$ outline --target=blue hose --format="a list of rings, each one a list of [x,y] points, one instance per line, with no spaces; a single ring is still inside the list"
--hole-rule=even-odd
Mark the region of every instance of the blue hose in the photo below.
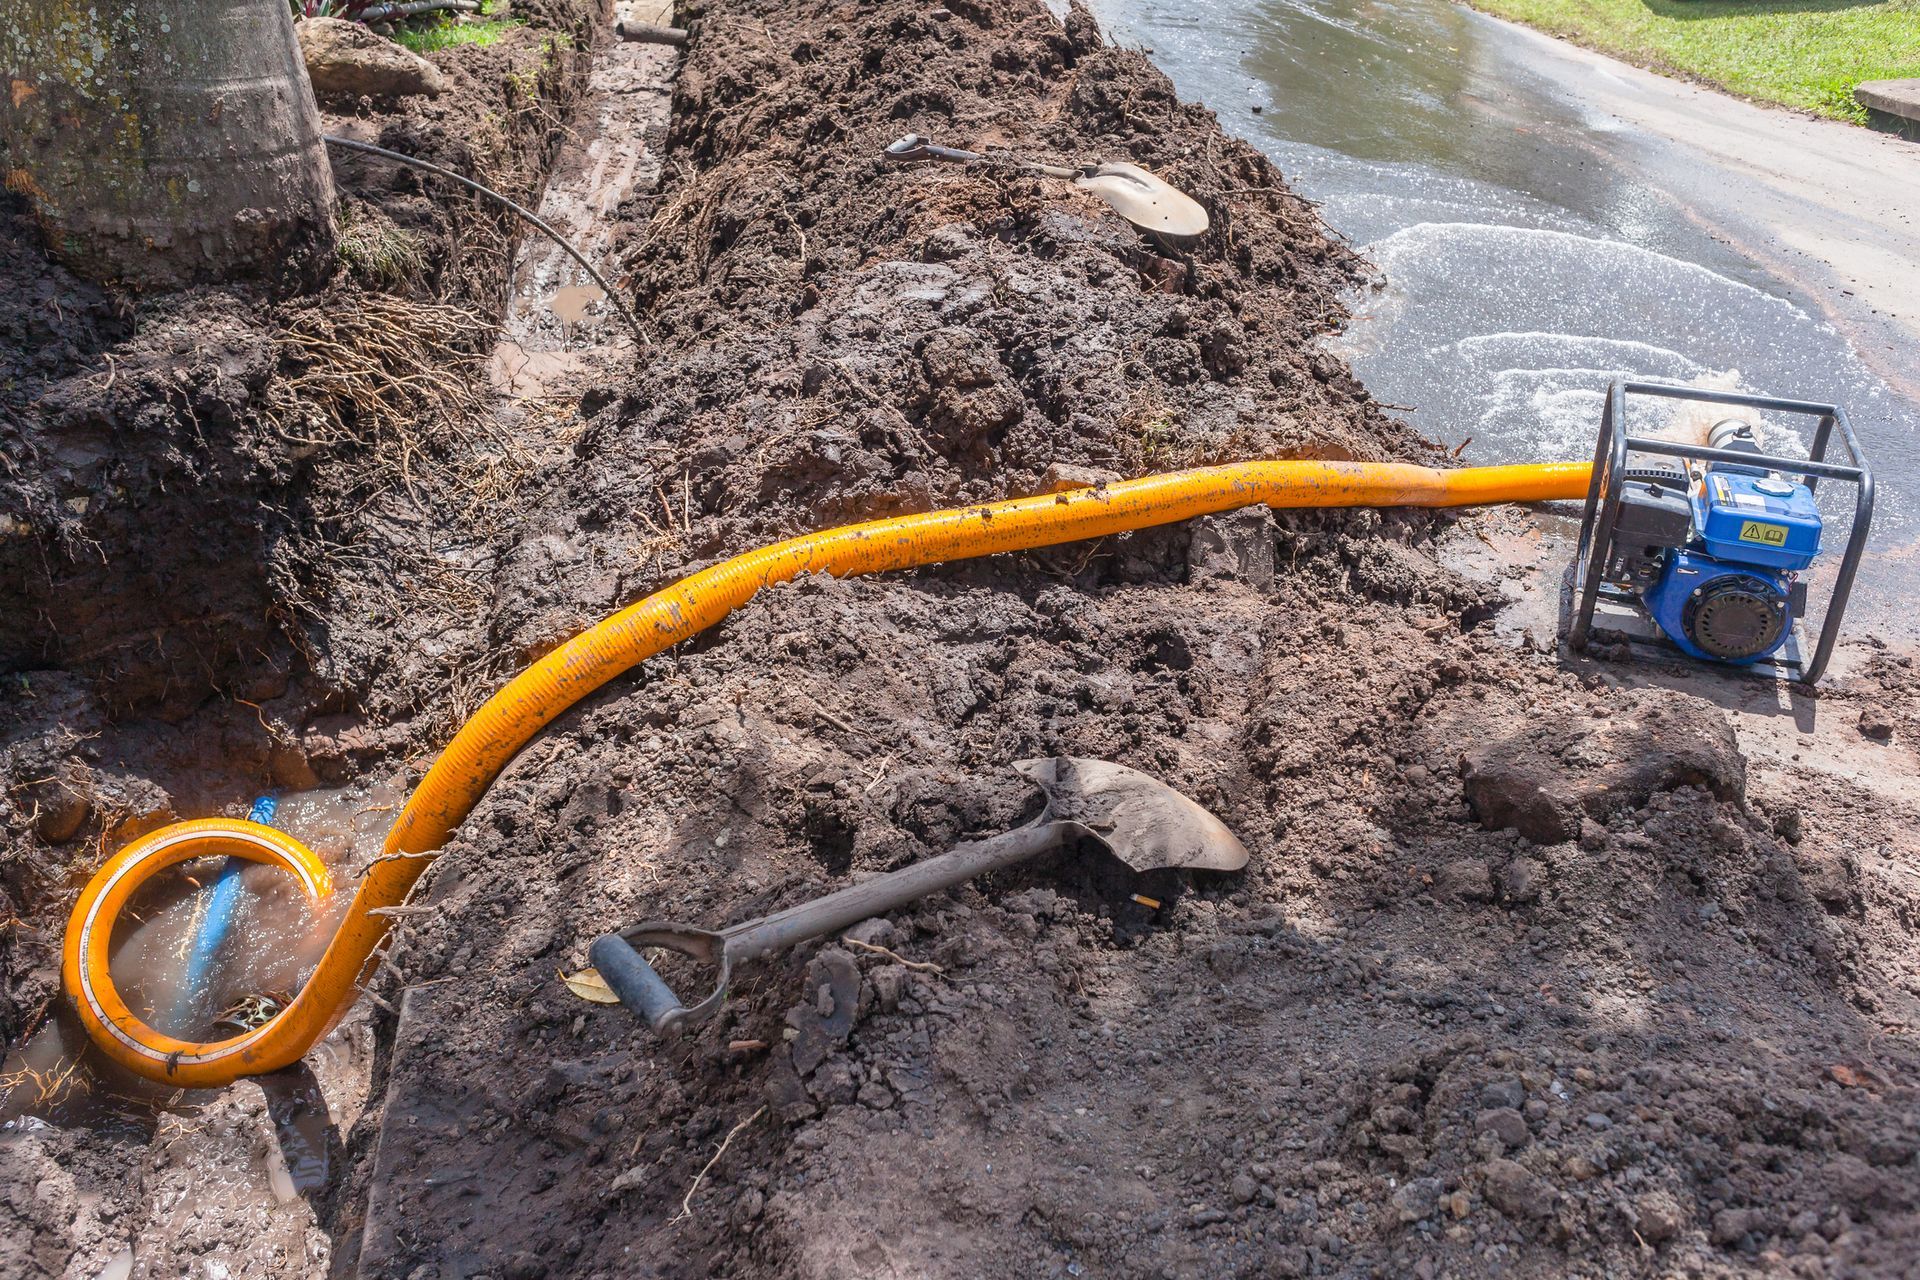
[[[183,1017],[195,1013],[204,1002],[210,985],[216,955],[231,929],[240,898],[242,869],[248,864],[245,859],[229,857],[224,863],[211,885],[199,895],[199,928],[193,942],[175,1010],[175,1025],[179,1026]],[[278,807],[277,797],[270,793],[255,799],[248,816],[249,821],[271,826]]]

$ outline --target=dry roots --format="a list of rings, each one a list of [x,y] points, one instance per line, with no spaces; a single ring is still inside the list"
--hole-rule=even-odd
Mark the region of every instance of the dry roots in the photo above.
[[[413,465],[427,449],[421,430],[437,425],[457,430],[480,417],[484,409],[476,390],[482,383],[481,356],[490,327],[479,315],[458,307],[412,301],[387,295],[365,294],[342,306],[322,302],[293,312],[282,334],[282,375],[271,391],[270,409],[281,435],[294,445],[331,450],[398,444],[401,477],[413,489]]]

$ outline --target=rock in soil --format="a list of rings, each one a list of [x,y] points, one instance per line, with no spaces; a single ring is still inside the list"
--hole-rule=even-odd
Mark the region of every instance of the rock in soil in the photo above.
[[[1551,1183],[1512,1160],[1503,1158],[1489,1161],[1486,1167],[1484,1190],[1488,1201],[1508,1216],[1523,1219],[1539,1219],[1548,1216],[1553,1210],[1558,1195]]]
[[[1654,793],[1682,786],[1703,786],[1724,800],[1744,796],[1745,763],[1726,717],[1712,707],[1691,698],[1644,693],[1632,695],[1603,718],[1553,717],[1509,737],[1470,744],[1460,759],[1466,797],[1482,821],[1491,827],[1511,827],[1538,844],[1552,844],[1579,836],[1582,817],[1604,820],[1613,813],[1643,805]]]
[[[1884,708],[1869,706],[1861,710],[1858,719],[1858,727],[1861,734],[1869,739],[1880,742],[1888,742],[1893,739],[1897,725],[1893,717]]]
[[[324,98],[339,96],[387,99],[416,95],[439,96],[447,90],[446,80],[438,68],[410,50],[374,32],[361,22],[324,17],[309,17],[297,24],[297,35],[308,75],[316,94]]]

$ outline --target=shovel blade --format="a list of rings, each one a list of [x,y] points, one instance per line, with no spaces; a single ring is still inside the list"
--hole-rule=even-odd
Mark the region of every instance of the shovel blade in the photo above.
[[[1167,868],[1235,871],[1248,863],[1247,850],[1225,825],[1203,806],[1149,775],[1113,762],[1074,757],[1020,760],[1012,766],[1046,793],[1053,819],[1074,822],[1090,830],[1124,863],[1138,872]]]
[[[1075,185],[1097,196],[1130,222],[1143,229],[1174,237],[1201,236],[1209,227],[1209,217],[1204,207],[1183,192],[1138,166],[1123,162],[1107,162],[1097,166],[1094,172],[1075,177]]]

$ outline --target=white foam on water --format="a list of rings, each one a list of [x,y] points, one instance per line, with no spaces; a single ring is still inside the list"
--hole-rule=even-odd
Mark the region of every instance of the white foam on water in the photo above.
[[[1703,367],[1680,352],[1640,340],[1528,330],[1471,335],[1428,349],[1430,355],[1443,356],[1450,350],[1469,360],[1498,359],[1510,354],[1514,348],[1535,348],[1548,343],[1560,351],[1583,350],[1613,358],[1598,364],[1617,364],[1637,360],[1647,368],[1650,376],[1691,377],[1703,371]]]
[[[1788,301],[1695,264],[1672,258],[1641,246],[1560,229],[1474,222],[1424,222],[1406,226],[1364,247],[1366,254],[1391,275],[1397,268],[1429,273],[1436,264],[1448,271],[1465,261],[1473,268],[1465,277],[1470,287],[1493,288],[1516,303],[1529,299],[1564,317],[1567,301],[1558,290],[1538,292],[1531,286],[1558,281],[1580,282],[1596,307],[1611,303],[1640,311],[1648,310],[1648,295],[1668,301],[1702,302],[1704,294],[1735,295],[1752,306],[1774,310],[1779,320],[1798,327],[1813,325],[1831,337],[1832,327],[1813,320]]]
[[[1752,285],[1641,247],[1555,229],[1458,222],[1426,222],[1403,228],[1365,247],[1388,281],[1387,289],[1355,298],[1356,316],[1340,346],[1375,393],[1388,402],[1415,404],[1421,428],[1445,441],[1474,436],[1476,457],[1501,461],[1588,454],[1608,384],[1629,378],[1874,407],[1884,390],[1830,326]],[[1767,448],[1798,455],[1810,423],[1686,406],[1636,405],[1630,425],[1635,432],[1668,432],[1679,415],[1696,438],[1722,416],[1752,417]],[[1754,368],[1768,371],[1761,386],[1743,372]],[[1585,331],[1569,332],[1566,321],[1577,316]]]
[[[1427,349],[1426,356],[1436,364],[1455,363],[1465,379],[1485,387],[1473,431],[1477,438],[1514,438],[1543,457],[1583,457],[1590,452],[1604,405],[1606,386],[1625,378],[1726,391],[1751,392],[1735,369],[1712,369],[1678,351],[1641,340],[1530,331],[1474,335]],[[1703,443],[1712,424],[1737,411],[1690,402],[1635,402],[1632,432]],[[1805,454],[1796,436],[1766,421],[1755,421],[1763,442],[1788,455]]]

